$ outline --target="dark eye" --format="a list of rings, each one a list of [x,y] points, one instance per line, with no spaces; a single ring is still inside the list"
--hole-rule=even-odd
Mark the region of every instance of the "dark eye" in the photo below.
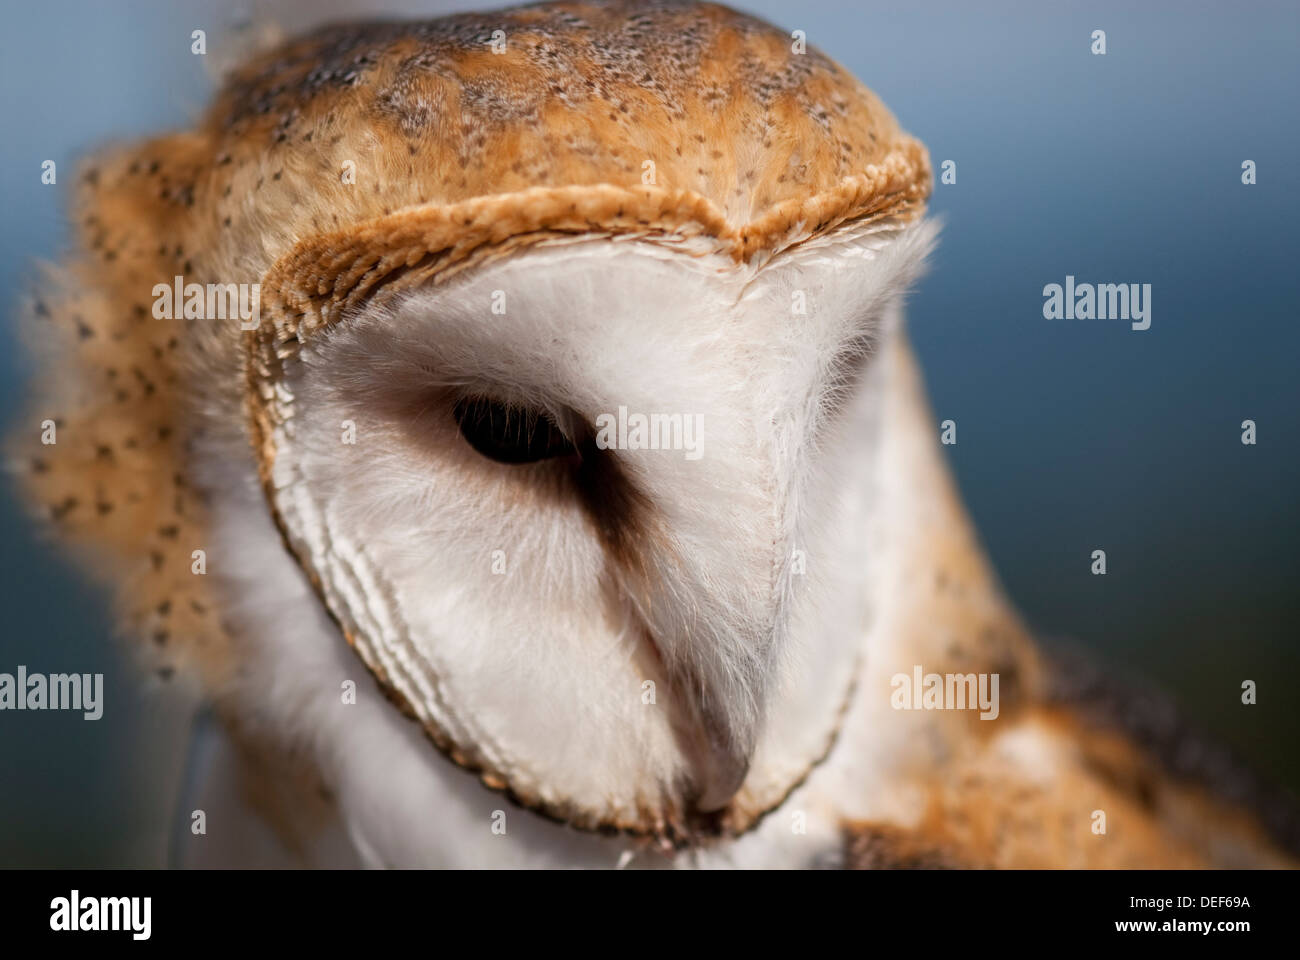
[[[530,463],[575,453],[574,447],[547,415],[536,411],[484,398],[463,398],[455,405],[454,416],[461,433],[474,449],[490,459],[509,464]]]

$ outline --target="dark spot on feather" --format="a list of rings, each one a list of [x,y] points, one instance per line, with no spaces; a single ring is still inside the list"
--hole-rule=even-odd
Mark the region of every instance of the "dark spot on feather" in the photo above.
[[[77,497],[69,496],[60,503],[51,507],[50,512],[51,518],[56,521],[61,521],[65,516],[79,505]]]

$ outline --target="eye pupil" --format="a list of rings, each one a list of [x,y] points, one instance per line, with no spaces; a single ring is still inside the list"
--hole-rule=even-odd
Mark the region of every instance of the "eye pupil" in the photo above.
[[[468,397],[456,403],[453,413],[461,433],[477,452],[495,461],[511,464],[529,463],[572,454],[574,447],[548,416],[540,412],[484,398]]]

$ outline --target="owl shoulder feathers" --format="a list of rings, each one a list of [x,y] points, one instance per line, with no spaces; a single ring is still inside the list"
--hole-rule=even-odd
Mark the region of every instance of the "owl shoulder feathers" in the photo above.
[[[897,528],[892,580],[879,588],[889,596],[881,638],[861,682],[872,690],[871,737],[886,783],[867,793],[869,813],[846,816],[844,852],[846,865],[861,867],[1111,868],[1296,866],[1297,823],[1293,809],[1245,769],[1188,731],[1170,706],[1117,685],[1083,655],[1036,644],[1002,594],[940,454],[936,429],[910,349],[901,340],[884,360],[895,383],[884,443],[891,475],[900,478],[892,515]],[[980,711],[894,710],[892,678],[919,665],[927,675],[997,675],[999,682],[997,718],[981,719]],[[1206,761],[1191,768],[1177,756],[1189,748]]]

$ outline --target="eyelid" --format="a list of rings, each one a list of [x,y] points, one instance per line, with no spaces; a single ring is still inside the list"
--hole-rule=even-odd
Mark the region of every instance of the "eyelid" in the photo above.
[[[548,410],[479,393],[463,395],[453,406],[452,415],[463,438],[479,454],[498,463],[515,464],[534,463],[577,454],[577,446],[557,423]]]
[[[591,431],[585,418],[570,407],[556,404],[544,398],[536,398],[527,402],[511,397],[508,392],[495,390],[489,385],[466,385],[452,398],[453,407],[469,400],[480,400],[500,404],[509,408],[544,415],[570,444],[578,448]]]

